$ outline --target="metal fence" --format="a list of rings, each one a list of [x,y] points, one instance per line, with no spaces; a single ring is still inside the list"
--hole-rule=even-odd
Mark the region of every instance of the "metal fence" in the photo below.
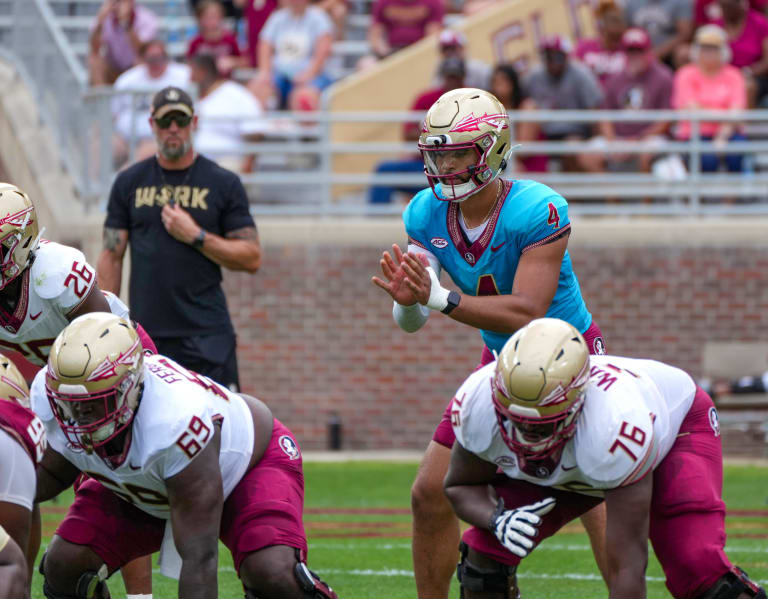
[[[630,154],[650,153],[663,158],[676,157],[688,166],[686,171],[674,178],[639,172],[584,173],[559,171],[533,174],[529,176],[551,186],[571,200],[573,212],[596,214],[768,214],[768,174],[755,167],[768,152],[768,142],[761,139],[760,131],[768,131],[768,110],[737,113],[654,111],[523,111],[512,114],[515,121],[598,123],[602,121],[677,122],[682,119],[692,122],[691,141],[621,142],[527,142],[516,150],[517,155],[543,155],[558,157],[579,153]],[[352,142],[334,134],[336,125],[387,125],[399,131],[403,123],[418,121],[424,114],[411,112],[333,112],[325,108],[313,114],[264,113],[265,137],[257,143],[234,143],[228,154],[256,154],[258,167],[255,172],[240,175],[251,193],[254,213],[350,215],[399,214],[403,204],[373,205],[366,201],[367,190],[373,185],[418,187],[427,184],[422,174],[374,173],[376,161],[414,154],[414,144],[373,139]],[[112,105],[116,92],[112,88],[87,89],[85,72],[57,25],[45,0],[13,0],[14,29],[9,52],[35,94],[42,117],[55,134],[63,161],[84,203],[96,209],[102,206],[120,163],[112,152],[116,135]],[[701,123],[710,121],[732,121],[744,124],[752,139],[729,143],[725,149],[699,138]],[[740,173],[702,173],[699,165],[702,154],[744,154],[746,168]],[[130,92],[131,123],[145,117],[148,89]],[[344,168],[344,156],[368,156],[370,167]],[[138,140],[134,130],[127,135],[128,161],[134,158]],[[527,177],[510,167],[507,176]]]

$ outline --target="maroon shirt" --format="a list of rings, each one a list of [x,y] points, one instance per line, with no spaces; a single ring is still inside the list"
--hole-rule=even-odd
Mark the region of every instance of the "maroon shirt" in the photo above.
[[[434,22],[442,23],[444,12],[443,0],[376,0],[372,13],[374,22],[383,25],[387,32],[389,45],[394,49],[399,49],[409,45],[423,38],[427,24]]]
[[[278,7],[278,0],[247,0],[244,10],[244,14],[247,22],[248,30],[248,53],[251,66],[255,67],[258,66],[258,60],[257,51],[260,32],[272,12]]]
[[[606,82],[605,89],[604,108],[619,110],[629,109],[634,110],[669,109],[673,86],[673,74],[670,68],[658,61],[654,61],[647,70],[636,77],[631,77],[626,70],[611,77]],[[638,136],[655,123],[643,122],[614,122],[614,129],[618,137],[633,137]]]
[[[46,441],[44,425],[32,411],[14,402],[7,400],[0,400],[0,427],[17,440],[27,451],[36,466],[40,462],[46,447]]]
[[[207,54],[216,59],[230,56],[239,57],[241,55],[236,36],[230,31],[225,31],[220,39],[215,41],[206,40],[199,34],[192,39],[189,44],[186,56],[188,59],[198,54]],[[229,76],[232,69],[221,74],[225,76]]]

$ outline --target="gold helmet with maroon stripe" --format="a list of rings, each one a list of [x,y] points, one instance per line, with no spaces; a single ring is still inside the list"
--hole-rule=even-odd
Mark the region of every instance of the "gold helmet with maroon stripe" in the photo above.
[[[575,434],[576,419],[583,405],[590,367],[587,344],[577,329],[565,321],[551,318],[535,319],[518,331],[507,341],[499,354],[492,383],[493,399],[502,436],[510,449],[525,459],[542,459],[551,455]]]
[[[60,426],[72,447],[108,457],[116,464],[125,458],[125,447],[107,451],[105,445],[130,426],[138,406],[143,380],[143,350],[138,334],[130,322],[116,315],[96,312],[83,315],[74,320],[58,335],[50,351],[46,374],[46,388],[48,400]]]
[[[21,373],[12,361],[4,355],[0,353],[0,400],[6,400],[30,408],[29,389],[26,381]]]
[[[435,196],[441,200],[462,201],[490,184],[505,170],[512,152],[510,144],[510,120],[506,109],[494,95],[483,90],[472,88],[461,88],[444,93],[429,109],[423,123],[418,145],[424,161],[426,175]],[[465,165],[455,170],[448,170],[453,161]]]
[[[0,258],[0,290],[5,287],[25,270],[31,262],[32,256],[39,243],[40,232],[35,209],[29,197],[20,188],[8,183],[0,183],[0,250],[2,254]]]

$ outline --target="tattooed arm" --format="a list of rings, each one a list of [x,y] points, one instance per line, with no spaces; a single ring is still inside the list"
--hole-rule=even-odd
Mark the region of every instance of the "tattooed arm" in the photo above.
[[[206,257],[220,265],[231,270],[255,273],[260,267],[262,252],[256,227],[244,227],[227,232],[224,237],[219,236],[212,233],[206,232],[201,251]]]
[[[121,284],[123,260],[128,242],[128,231],[123,229],[118,229],[105,227],[103,233],[103,248],[97,263],[97,277],[100,288],[114,293],[119,295]]]

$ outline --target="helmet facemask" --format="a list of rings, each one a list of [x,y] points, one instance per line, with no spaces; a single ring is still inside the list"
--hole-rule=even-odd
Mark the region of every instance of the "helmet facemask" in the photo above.
[[[0,240],[0,290],[2,290],[23,272],[29,266],[34,251],[38,246],[40,236],[35,229],[27,231],[27,227],[35,217],[34,208],[30,206],[21,211],[0,219],[0,224],[12,227]]]
[[[506,166],[506,159],[501,169],[495,173],[488,163],[488,154],[495,146],[495,139],[492,133],[487,133],[473,140],[460,143],[452,143],[449,135],[428,136],[424,143],[419,144],[425,167],[425,174],[435,195],[441,199],[457,202],[463,201],[491,183]],[[443,167],[445,163],[463,165],[456,170],[445,171]]]
[[[140,397],[143,379],[142,372],[136,371],[126,375],[113,387],[89,393],[83,385],[74,385],[60,384],[55,391],[51,385],[46,386],[49,403],[66,438],[72,448],[90,453],[95,452],[102,457],[114,457],[114,452],[108,451],[107,444],[131,425]],[[52,376],[49,368],[48,377]]]

